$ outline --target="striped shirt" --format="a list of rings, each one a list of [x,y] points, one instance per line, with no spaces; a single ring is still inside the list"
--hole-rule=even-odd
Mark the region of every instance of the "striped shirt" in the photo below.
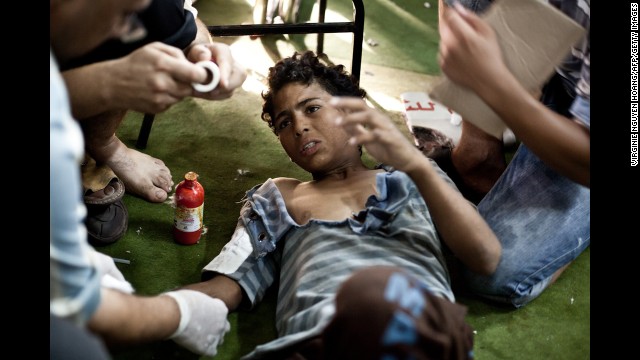
[[[549,0],[550,4],[556,7],[586,29],[586,34],[580,41],[571,48],[571,51],[564,60],[562,64],[557,68],[557,72],[567,81],[577,94],[587,99],[590,99],[590,0]]]
[[[257,358],[319,334],[334,313],[333,299],[341,283],[356,270],[375,265],[399,266],[423,281],[434,294],[455,301],[441,248],[441,241],[424,200],[412,180],[404,173],[397,171],[376,174],[378,194],[370,196],[363,211],[351,218],[340,221],[311,220],[303,226],[296,224],[287,211],[283,198],[272,178],[248,191],[233,238],[215,259],[204,268],[203,272],[211,271],[225,274],[239,283],[246,295],[242,307],[251,307],[260,301],[269,287],[278,279],[279,285],[276,324],[279,338],[257,348],[245,358]],[[454,186],[448,177],[436,167],[445,180]]]

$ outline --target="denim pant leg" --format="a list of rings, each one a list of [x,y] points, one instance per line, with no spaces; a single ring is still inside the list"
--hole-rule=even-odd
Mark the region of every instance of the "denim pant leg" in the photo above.
[[[493,188],[479,204],[478,209],[495,233],[502,244],[502,255],[496,272],[490,276],[481,276],[465,269],[465,281],[471,291],[483,297],[512,304],[516,307],[521,307],[540,295],[549,284],[552,276],[556,271],[576,258],[590,244],[590,189],[572,181],[550,169],[522,143],[517,152],[504,173]]]

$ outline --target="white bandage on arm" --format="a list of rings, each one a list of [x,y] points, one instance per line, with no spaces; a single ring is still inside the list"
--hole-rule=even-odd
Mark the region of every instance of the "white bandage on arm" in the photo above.
[[[210,263],[205,266],[202,272],[211,271],[223,274],[231,274],[237,271],[239,268],[252,253],[253,249],[249,235],[243,225],[238,225],[235,230],[230,241],[224,246],[219,255],[214,258]]]

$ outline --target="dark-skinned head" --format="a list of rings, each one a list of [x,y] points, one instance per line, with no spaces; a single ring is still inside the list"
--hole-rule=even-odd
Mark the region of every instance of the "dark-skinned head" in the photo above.
[[[290,57],[278,61],[273,67],[269,68],[268,81],[268,90],[261,95],[264,101],[261,118],[275,131],[271,118],[275,117],[273,100],[275,95],[286,85],[290,83],[297,83],[309,85],[315,82],[333,96],[357,96],[363,98],[366,96],[366,91],[360,88],[358,80],[346,71],[343,65],[328,66],[323,63],[320,60],[311,50],[303,53],[296,52]]]

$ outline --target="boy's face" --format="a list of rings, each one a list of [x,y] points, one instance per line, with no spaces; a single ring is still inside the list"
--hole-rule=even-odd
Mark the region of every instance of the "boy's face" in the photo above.
[[[281,144],[292,161],[305,170],[311,173],[327,173],[351,165],[355,161],[359,161],[360,155],[357,146],[348,144],[349,137],[343,128],[335,125],[335,120],[343,114],[328,103],[332,96],[318,84],[314,82],[309,86],[298,83],[291,83],[284,86],[273,98],[274,110],[275,117],[273,123]]]

